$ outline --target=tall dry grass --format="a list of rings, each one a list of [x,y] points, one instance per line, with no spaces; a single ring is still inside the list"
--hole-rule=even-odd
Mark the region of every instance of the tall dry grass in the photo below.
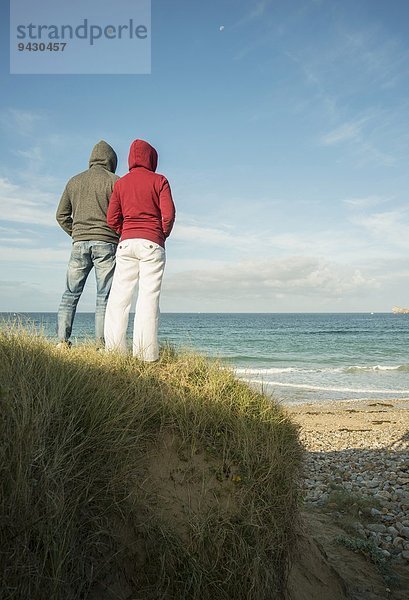
[[[231,372],[196,355],[180,354],[165,348],[158,363],[151,365],[94,350],[90,345],[63,352],[44,339],[21,330],[3,329],[0,333],[0,561],[1,595],[2,600],[154,599],[165,598],[204,600],[282,598],[297,521],[297,476],[301,455],[296,427],[278,405],[237,380]],[[189,506],[175,507],[174,517],[161,506],[166,502],[166,451],[162,455],[162,471],[155,476],[157,451],[168,435],[175,441],[172,461],[180,461],[179,473],[189,474],[192,490],[202,498],[193,498]],[[204,472],[195,472],[198,458],[214,479],[210,492],[199,485]]]

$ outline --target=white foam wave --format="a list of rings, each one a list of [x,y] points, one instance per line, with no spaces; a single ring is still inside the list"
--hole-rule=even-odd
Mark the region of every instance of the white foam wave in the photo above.
[[[409,396],[409,390],[385,390],[373,389],[357,388],[324,386],[320,386],[304,384],[285,383],[274,381],[261,381],[258,379],[247,379],[243,379],[248,383],[263,385],[300,389],[316,391],[341,392],[358,393],[379,394],[384,395],[388,394]]]
[[[269,368],[264,368],[260,369],[256,368],[236,368],[235,370],[236,374],[241,375],[268,375],[290,373],[320,373],[325,371],[326,373],[331,372],[342,372],[344,368],[337,368],[331,367],[325,368],[317,368],[319,367],[313,369],[309,368],[297,367],[273,367]]]
[[[293,367],[281,367],[259,368],[236,368],[235,371],[237,375],[269,375],[291,373],[349,373],[360,372],[405,371],[409,372],[409,365],[399,365],[395,366],[389,365],[353,365],[346,367],[319,367],[315,368]]]
[[[366,365],[362,366],[358,365],[354,365],[345,369],[346,372],[363,371],[361,372],[382,371],[409,371],[409,365],[399,365],[395,366],[387,365]]]

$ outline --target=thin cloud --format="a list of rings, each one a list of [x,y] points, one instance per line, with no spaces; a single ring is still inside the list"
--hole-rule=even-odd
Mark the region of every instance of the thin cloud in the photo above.
[[[30,238],[18,237],[4,237],[0,234],[0,241],[2,244],[6,243],[12,245],[19,245],[30,246],[34,243],[33,242]]]
[[[33,312],[46,310],[55,311],[58,303],[61,292],[53,289],[51,284],[49,287],[44,281],[38,283],[7,279],[0,282],[0,311],[16,313],[23,312]]]
[[[366,30],[350,31],[344,33],[345,46],[346,50],[362,68],[373,81],[385,88],[390,88],[396,86],[408,72],[408,53],[407,49],[403,47],[398,37],[394,37],[387,34],[380,28],[372,28]]]
[[[336,146],[340,144],[350,144],[351,148],[358,153],[359,163],[361,165],[369,161],[380,163],[384,166],[391,166],[396,162],[396,158],[389,154],[378,149],[376,145],[368,139],[368,135],[364,130],[364,125],[371,119],[375,117],[374,113],[355,121],[345,122],[336,128],[321,136],[320,143],[325,146]]]
[[[252,21],[262,18],[265,14],[268,7],[272,5],[273,0],[259,0],[255,2],[251,2],[252,8],[240,19],[232,25],[232,29],[240,27]]]
[[[238,237],[225,230],[221,229],[201,226],[192,224],[179,223],[177,221],[171,238],[175,241],[184,242],[194,242],[197,244],[204,244],[214,246],[231,246],[232,243],[237,243]]]
[[[345,141],[356,140],[358,139],[362,129],[362,125],[361,120],[357,122],[353,122],[345,123],[321,137],[321,142],[325,145],[334,145],[345,142]]]
[[[0,124],[3,129],[8,130],[23,136],[31,136],[37,127],[44,118],[44,115],[38,112],[13,108],[4,109],[0,114]]]
[[[23,263],[27,266],[31,264],[38,270],[38,268],[55,263],[56,264],[63,264],[67,262],[69,255],[69,251],[63,249],[59,250],[50,247],[46,248],[30,248],[28,251],[27,248],[18,248],[12,247],[8,246],[0,246],[0,262],[6,263],[9,265],[15,263]]]
[[[14,184],[7,179],[0,177],[0,205],[2,206],[1,221],[17,222],[32,225],[55,226],[56,195],[52,193],[42,190]]]
[[[190,222],[186,220],[176,224],[172,237],[172,245],[176,242],[178,246],[173,246],[179,258],[181,249],[189,256],[189,260],[200,260],[203,250],[218,250],[225,255],[234,256],[238,262],[245,256],[253,256],[255,251],[263,257],[279,257],[284,260],[293,255],[324,257],[330,260],[359,265],[366,259],[371,260],[379,256],[379,245],[374,245],[369,229],[363,227],[361,221],[366,215],[367,210],[390,199],[373,196],[367,197],[353,198],[335,202],[344,204],[346,208],[345,219],[323,228],[321,223],[307,225],[303,227],[298,223],[277,233],[272,233],[265,222],[253,223],[253,229],[249,228],[243,236],[241,225],[215,228]],[[389,248],[385,248],[381,254],[394,252]],[[281,217],[278,213],[275,218],[275,222],[280,222]],[[333,204],[334,200],[328,199],[328,203]]]
[[[368,216],[358,217],[353,220],[356,224],[362,227],[373,237],[381,242],[383,247],[387,244],[405,250],[409,249],[409,239],[408,235],[409,225],[409,215],[407,209],[402,209],[376,213]]]
[[[372,208],[379,205],[390,201],[392,198],[387,198],[375,195],[368,195],[370,196],[362,197],[348,198],[343,200],[343,203],[348,207],[355,209],[363,209]]]
[[[365,276],[359,269],[311,257],[290,257],[280,260],[242,261],[237,264],[230,264],[200,271],[195,270],[174,274],[166,280],[164,288],[167,295],[183,295],[187,297],[198,297],[203,296],[234,300],[238,297],[250,300],[262,297],[291,296],[318,297],[320,302],[324,299],[337,298],[364,293],[377,286],[377,282],[372,278]]]
[[[45,159],[42,151],[41,147],[37,145],[30,148],[23,150],[19,150],[16,152],[17,156],[24,158],[30,165],[38,165],[43,163]]]
[[[249,19],[256,19],[262,17],[265,13],[267,8],[271,5],[273,0],[259,0],[256,4],[252,11],[251,10],[248,16]]]

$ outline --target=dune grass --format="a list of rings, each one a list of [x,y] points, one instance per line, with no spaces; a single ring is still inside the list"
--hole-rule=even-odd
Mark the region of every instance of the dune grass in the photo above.
[[[235,378],[231,372],[194,354],[179,354],[165,347],[157,364],[143,364],[132,358],[99,352],[89,345],[62,351],[43,338],[20,330],[4,329],[0,333],[0,572],[3,600],[154,599],[263,599],[284,597],[286,577],[298,519],[297,478],[301,456],[297,429],[280,407]]]

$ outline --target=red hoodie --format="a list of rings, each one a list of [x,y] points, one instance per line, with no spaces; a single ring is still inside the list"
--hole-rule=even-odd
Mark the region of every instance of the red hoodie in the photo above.
[[[121,240],[133,238],[144,238],[163,246],[172,229],[175,217],[175,209],[169,184],[166,178],[162,175],[155,173],[157,165],[158,157],[156,150],[147,142],[137,139],[131,144],[128,161],[129,165],[129,172],[115,183],[107,212],[107,224],[115,231],[121,235]]]

